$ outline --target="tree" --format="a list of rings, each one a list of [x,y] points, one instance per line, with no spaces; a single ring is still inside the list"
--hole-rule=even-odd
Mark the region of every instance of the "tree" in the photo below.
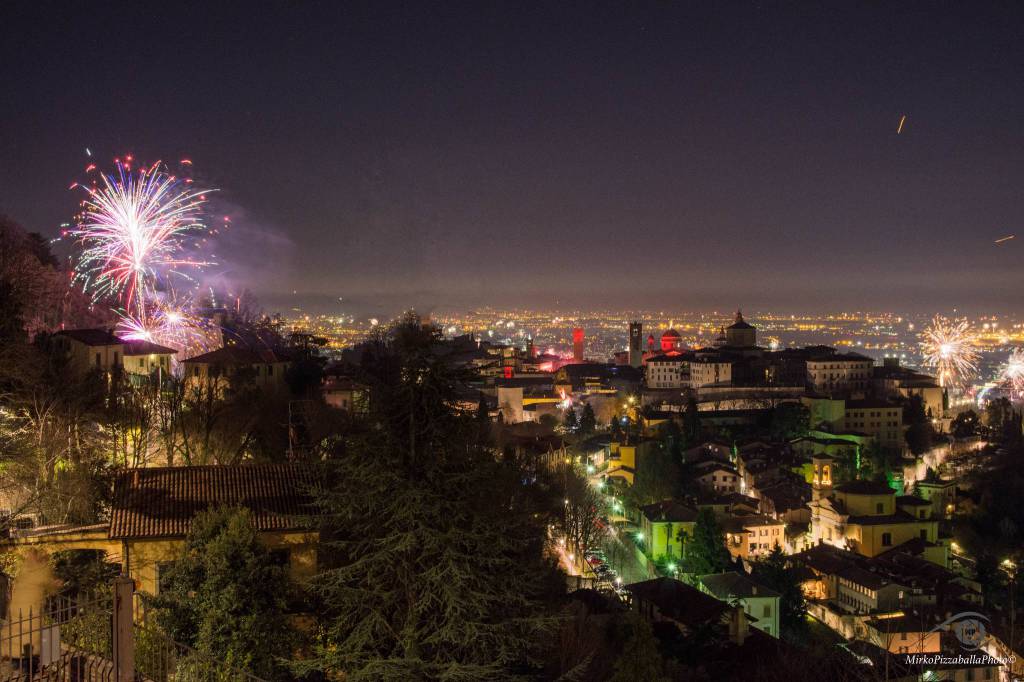
[[[975,435],[979,421],[977,413],[972,410],[968,410],[958,414],[952,421],[951,427],[952,435],[957,438],[967,438]]]
[[[681,484],[681,468],[676,454],[663,443],[646,451],[637,463],[634,483],[625,493],[631,506],[638,507],[676,497],[679,492]]]
[[[579,432],[584,436],[593,434],[596,429],[596,415],[591,405],[587,403],[584,408],[578,424]]]
[[[724,534],[713,512],[706,508],[699,511],[695,522],[693,536],[684,546],[683,572],[697,576],[722,572],[728,569],[731,563],[731,557],[726,547]]]
[[[562,496],[563,500],[563,514],[557,526],[567,540],[567,549],[580,558],[586,549],[599,545],[603,535],[598,523],[603,500],[601,495],[587,479],[581,475],[572,463],[559,463],[552,475],[552,480],[563,482]]]
[[[621,442],[623,438],[623,430],[620,421],[620,415],[614,415],[611,421],[609,434],[612,441],[615,442]]]
[[[801,403],[784,402],[777,405],[772,412],[769,430],[770,435],[773,439],[789,441],[806,435],[808,431],[810,415],[807,407]]]
[[[509,676],[511,669],[533,666],[545,636],[555,625],[541,606],[555,570],[543,553],[547,524],[553,521],[554,496],[539,494],[539,476],[526,473],[513,453],[496,457],[493,449],[480,444],[473,411],[460,407],[461,389],[474,375],[449,365],[433,351],[440,332],[409,314],[399,322],[374,334],[363,350],[359,380],[369,387],[370,401],[365,419],[337,437],[326,452],[325,480],[316,495],[321,521],[321,558],[324,568],[311,584],[318,601],[318,637],[303,670],[320,670],[330,678],[343,676],[346,680],[415,679],[483,680]]]
[[[934,435],[934,431],[925,411],[923,401],[920,395],[912,395],[904,411],[904,422],[909,424],[905,437],[908,447],[914,455],[922,455],[931,449]]]
[[[157,624],[173,639],[232,667],[269,679],[281,679],[285,672],[280,661],[291,654],[293,642],[286,614],[289,588],[283,568],[274,563],[267,549],[260,543],[248,511],[240,508],[221,508],[200,513],[194,520],[181,553],[162,575],[160,593],[151,598]]]
[[[658,648],[658,642],[649,624],[638,615],[632,614],[625,623],[629,633],[614,667],[615,671],[609,682],[659,682],[666,679],[663,673],[664,663]]]
[[[563,427],[567,433],[576,433],[579,429],[579,422],[575,410],[571,406],[566,409],[563,419]]]
[[[787,564],[787,558],[781,547],[777,544],[768,555],[754,565],[753,577],[768,587],[780,593],[780,627],[789,639],[799,639],[806,628],[806,604],[801,586],[792,570]]]

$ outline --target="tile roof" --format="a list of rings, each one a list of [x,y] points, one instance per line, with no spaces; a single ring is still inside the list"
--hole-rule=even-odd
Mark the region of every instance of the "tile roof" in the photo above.
[[[270,349],[256,350],[241,346],[226,346],[210,352],[183,360],[184,364],[239,365],[249,365],[267,363],[285,362],[289,360]]]
[[[179,352],[174,349],[144,340],[131,340],[125,339],[121,341],[124,346],[124,354],[126,357],[146,355],[152,354],[157,355],[162,355],[166,354],[173,355]]]
[[[869,480],[861,479],[847,482],[835,487],[834,491],[850,494],[877,495],[895,495],[895,490],[885,483]]]
[[[694,627],[719,620],[731,607],[727,604],[705,594],[698,589],[674,579],[664,577],[627,585],[627,590],[636,598],[642,599],[655,605],[663,616],[690,627]]]
[[[72,329],[59,331],[54,335],[68,337],[89,346],[121,345],[123,341],[114,335],[111,331],[104,329]]]
[[[780,597],[779,593],[765,586],[758,583],[747,576],[732,571],[722,573],[705,575],[699,578],[705,589],[719,599],[728,601],[734,598],[767,597]]]
[[[698,515],[697,511],[679,502],[670,499],[648,505],[642,507],[641,511],[648,520],[652,522],[695,522]]]
[[[314,480],[309,465],[287,464],[264,465],[201,466],[134,469],[120,474],[115,482],[109,534],[112,539],[131,539],[177,537],[186,535],[196,514],[218,505],[242,506],[250,510],[257,530],[264,531],[296,530],[302,526],[299,517],[310,512],[307,488]]]

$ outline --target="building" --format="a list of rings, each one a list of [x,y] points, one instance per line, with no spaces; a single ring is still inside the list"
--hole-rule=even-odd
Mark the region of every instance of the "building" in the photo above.
[[[859,432],[871,436],[880,448],[889,453],[901,453],[905,448],[903,421],[903,406],[885,400],[877,399],[863,399],[861,400],[846,400],[844,407],[843,428],[847,431]]]
[[[646,371],[646,388],[651,389],[682,389],[688,386],[690,379],[688,371],[689,363],[687,356],[680,354],[660,354],[648,358],[645,363]]]
[[[578,327],[573,329],[572,333],[573,343],[573,362],[580,363],[584,362],[585,348],[585,339],[584,330]]]
[[[699,578],[699,586],[702,591],[723,602],[742,606],[747,615],[752,617],[754,627],[774,637],[779,637],[779,611],[780,593],[759,584],[748,576],[730,570],[730,572],[706,575]]]
[[[757,627],[759,619],[747,613],[745,607],[721,601],[697,588],[669,578],[661,578],[627,585],[631,610],[650,623],[655,632],[669,632],[688,643],[693,643],[700,648],[700,678],[711,680],[759,680],[778,675],[780,667],[799,656],[796,650]]]
[[[124,340],[123,345],[123,368],[128,374],[149,377],[155,374],[167,375],[171,371],[173,359],[177,352],[173,349],[146,341]]]
[[[681,335],[674,329],[669,329],[663,333],[660,341],[661,351],[665,353],[672,352],[681,352],[683,348],[682,339]]]
[[[935,477],[927,477],[914,483],[914,494],[918,497],[929,502],[932,508],[931,513],[934,518],[946,519],[950,518],[955,510],[957,501],[956,496],[957,486],[955,481],[942,479]]]
[[[275,351],[268,349],[259,351],[239,346],[226,346],[219,349],[183,360],[184,377],[191,390],[210,388],[221,398],[240,384],[249,385],[259,389],[278,390],[286,387],[286,374],[290,361]]]
[[[134,377],[148,377],[160,373],[166,374],[171,371],[173,358],[178,354],[176,350],[147,341],[123,339],[104,329],[61,330],[53,335],[52,343],[55,348],[66,353],[70,366],[77,372],[83,373],[93,369],[108,373],[120,369]]]
[[[756,328],[744,321],[741,311],[737,310],[734,323],[725,329],[725,345],[732,348],[751,348],[756,347]]]
[[[638,368],[642,365],[644,351],[643,347],[642,324],[639,320],[630,323],[629,328],[629,339],[628,364],[633,367]]]
[[[694,480],[707,490],[719,493],[733,493],[740,492],[741,480],[738,471],[730,465],[715,461],[705,461],[694,465]]]
[[[875,395],[884,398],[909,400],[912,396],[920,396],[926,414],[937,419],[943,416],[945,409],[945,397],[944,390],[932,376],[914,371],[900,366],[898,358],[884,358],[882,366],[873,368],[873,386]]]
[[[641,530],[643,538],[643,548],[651,558],[656,559],[663,556],[679,558],[683,556],[684,538],[692,538],[698,511],[674,500],[667,500],[641,507]]]
[[[732,383],[732,374],[733,362],[715,357],[698,357],[689,363],[690,375],[690,387],[694,389],[710,386],[728,385]]]
[[[856,353],[837,353],[833,352],[812,357],[807,360],[807,383],[813,391],[826,395],[842,395],[858,393],[863,394],[869,389],[873,376],[874,360]]]
[[[318,533],[306,527],[301,519],[314,511],[307,491],[313,482],[309,467],[295,464],[249,465],[177,467],[133,469],[120,474],[115,481],[109,522],[88,526],[56,526],[17,531],[0,546],[0,550],[24,562],[11,587],[13,604],[38,606],[54,584],[48,558],[57,552],[83,550],[103,552],[108,562],[120,564],[122,573],[133,578],[139,591],[158,594],[161,567],[178,558],[196,514],[221,505],[247,508],[262,542],[295,579],[307,579],[316,573]]]
[[[777,545],[780,549],[786,547],[786,522],[764,515],[750,515],[724,519],[722,524],[726,539],[726,546],[733,557],[748,560],[761,558],[769,554]]]
[[[57,348],[66,353],[71,367],[82,373],[95,369],[105,372],[110,372],[121,366],[124,354],[124,341],[113,334],[111,330],[99,329],[61,330],[53,335],[53,342]]]
[[[940,543],[938,535],[938,522],[931,514],[931,504],[913,496],[898,496],[887,484],[864,480],[854,480],[827,490],[829,480],[823,471],[816,479],[814,499],[808,504],[811,509],[811,535],[814,543],[823,543],[850,550],[870,558],[913,539],[919,539],[928,546],[927,558],[942,566],[946,565],[946,547]]]
[[[325,403],[334,408],[349,412],[359,411],[365,408],[368,395],[368,387],[349,377],[341,376],[325,376],[321,388],[321,392]]]

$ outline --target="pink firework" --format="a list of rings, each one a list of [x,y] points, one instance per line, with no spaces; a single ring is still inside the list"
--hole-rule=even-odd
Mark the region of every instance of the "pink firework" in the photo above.
[[[70,235],[80,243],[82,250],[75,272],[76,278],[95,299],[114,298],[128,315],[141,319],[146,319],[146,308],[158,284],[176,274],[188,277],[186,270],[212,264],[187,257],[186,243],[207,230],[202,221],[202,208],[209,190],[193,190],[182,180],[168,173],[160,163],[133,172],[127,156],[125,162],[116,161],[116,173],[100,174],[100,181],[84,188],[88,195],[82,203],[82,210]]]

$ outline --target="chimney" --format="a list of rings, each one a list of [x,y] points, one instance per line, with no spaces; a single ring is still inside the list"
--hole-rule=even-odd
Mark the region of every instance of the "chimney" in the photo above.
[[[746,614],[742,607],[733,607],[730,615],[729,630],[729,639],[739,646],[743,645],[745,640],[748,635],[749,626]]]

